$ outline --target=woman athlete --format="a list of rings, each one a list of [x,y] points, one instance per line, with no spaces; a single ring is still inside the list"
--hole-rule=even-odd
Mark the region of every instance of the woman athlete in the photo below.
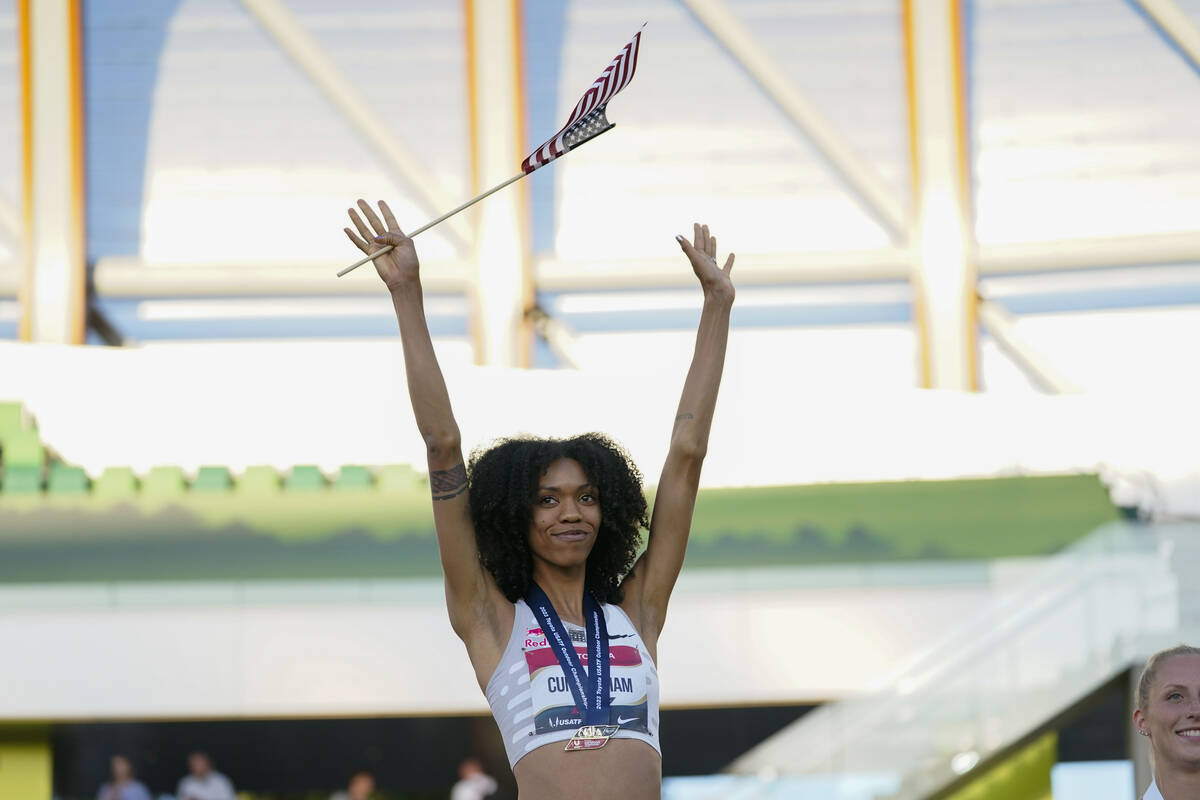
[[[716,238],[697,223],[692,241],[676,236],[704,292],[694,354],[674,421],[670,445],[649,521],[638,471],[621,448],[603,435],[589,434],[566,440],[523,438],[505,440],[464,462],[460,434],[425,319],[417,253],[382,200],[377,213],[361,199],[345,234],[366,255],[390,244],[395,249],[372,262],[391,294],[401,334],[409,392],[416,422],[426,445],[435,522],[451,626],[462,641],[500,729],[522,800],[607,799],[653,800],[661,797],[656,650],[670,595],[682,565],[724,362],[734,290],[730,275],[735,257],[730,253],[722,268],[716,261]],[[637,558],[643,527],[649,527],[648,545]]]
[[[1143,796],[1143,800],[1193,800],[1200,797],[1200,647],[1180,645],[1155,654],[1148,661],[1139,679],[1133,720],[1137,733],[1150,738],[1154,779]]]

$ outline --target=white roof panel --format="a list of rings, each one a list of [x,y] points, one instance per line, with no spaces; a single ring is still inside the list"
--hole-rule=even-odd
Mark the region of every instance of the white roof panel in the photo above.
[[[673,245],[670,235],[698,219],[720,226],[722,239],[742,253],[883,246],[889,243],[888,235],[861,206],[802,133],[757,86],[743,69],[679,3],[624,0],[603,5],[575,1],[569,8],[559,93],[563,119],[600,70],[645,19],[647,23],[634,82],[612,101],[609,115],[619,128],[555,166],[558,195],[557,255],[563,259],[661,253]],[[784,51],[806,50],[825,37],[838,37],[852,51],[856,40],[874,41],[882,36],[873,22],[864,28],[860,14],[853,21],[832,13],[821,18],[829,29],[804,40],[805,27],[814,25],[811,11],[831,4],[808,4],[788,14],[791,5],[735,3],[729,7],[778,57],[782,68],[803,78],[805,87],[820,83],[811,73],[820,53],[783,58]],[[870,103],[841,91],[845,81],[861,85],[868,92],[882,92],[897,67],[886,57],[870,56],[867,65],[839,76],[819,97],[824,112],[847,128],[877,112],[862,111]],[[861,126],[856,143],[898,183],[898,171],[886,155],[894,150],[885,125]],[[600,222],[618,235],[597,237],[594,230]]]
[[[1074,0],[1065,3],[1042,0],[982,0],[976,3],[971,37],[977,234],[981,244],[1050,239],[1195,230],[1200,198],[1200,77],[1130,4],[1113,0]]]
[[[102,0],[88,17],[90,256],[135,254],[155,263],[329,258],[335,264],[354,254],[340,230],[345,222],[344,209],[358,196],[389,198],[403,220],[425,219],[439,209],[426,209],[239,2],[231,0],[185,0],[155,15],[143,7]],[[460,14],[457,5],[435,13],[415,2],[390,3],[385,13],[325,2],[289,2],[288,9],[345,76],[353,80],[371,108],[449,196],[466,193],[468,176]],[[452,247],[434,230],[423,241],[424,256],[451,255]]]

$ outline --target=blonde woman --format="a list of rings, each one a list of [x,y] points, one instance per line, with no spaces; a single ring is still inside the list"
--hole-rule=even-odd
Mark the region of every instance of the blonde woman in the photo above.
[[[1154,777],[1142,800],[1195,800],[1200,797],[1200,647],[1180,645],[1155,654],[1148,661],[1139,680],[1133,722],[1138,733],[1150,739]]]

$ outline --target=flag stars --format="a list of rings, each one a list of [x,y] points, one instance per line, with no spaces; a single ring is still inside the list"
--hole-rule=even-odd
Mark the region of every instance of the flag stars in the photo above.
[[[605,108],[601,107],[594,110],[579,120],[566,131],[563,137],[563,143],[567,149],[573,148],[604,131],[611,126],[606,118]]]
[[[528,156],[522,164],[522,171],[527,174],[543,166],[566,152],[613,127],[603,114],[607,102],[630,83],[636,69],[641,30],[639,30],[580,99],[571,115],[567,125]],[[584,115],[584,109],[592,109]]]

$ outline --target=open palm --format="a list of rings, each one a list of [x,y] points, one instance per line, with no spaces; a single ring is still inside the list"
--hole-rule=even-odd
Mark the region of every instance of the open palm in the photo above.
[[[736,256],[730,252],[723,267],[716,261],[717,243],[716,235],[711,235],[707,226],[694,222],[694,238],[690,243],[681,235],[675,237],[682,249],[688,257],[694,272],[699,280],[706,297],[732,301],[735,292],[731,277],[731,272]]]
[[[357,234],[349,228],[343,229],[352,242],[366,255],[370,255],[389,245],[393,247],[390,252],[372,261],[382,280],[390,287],[401,281],[417,279],[419,271],[419,261],[411,238],[404,235],[386,202],[381,200],[378,205],[383,218],[376,214],[367,202],[361,199],[357,203],[367,221],[353,208],[348,209],[348,213],[357,230]]]

